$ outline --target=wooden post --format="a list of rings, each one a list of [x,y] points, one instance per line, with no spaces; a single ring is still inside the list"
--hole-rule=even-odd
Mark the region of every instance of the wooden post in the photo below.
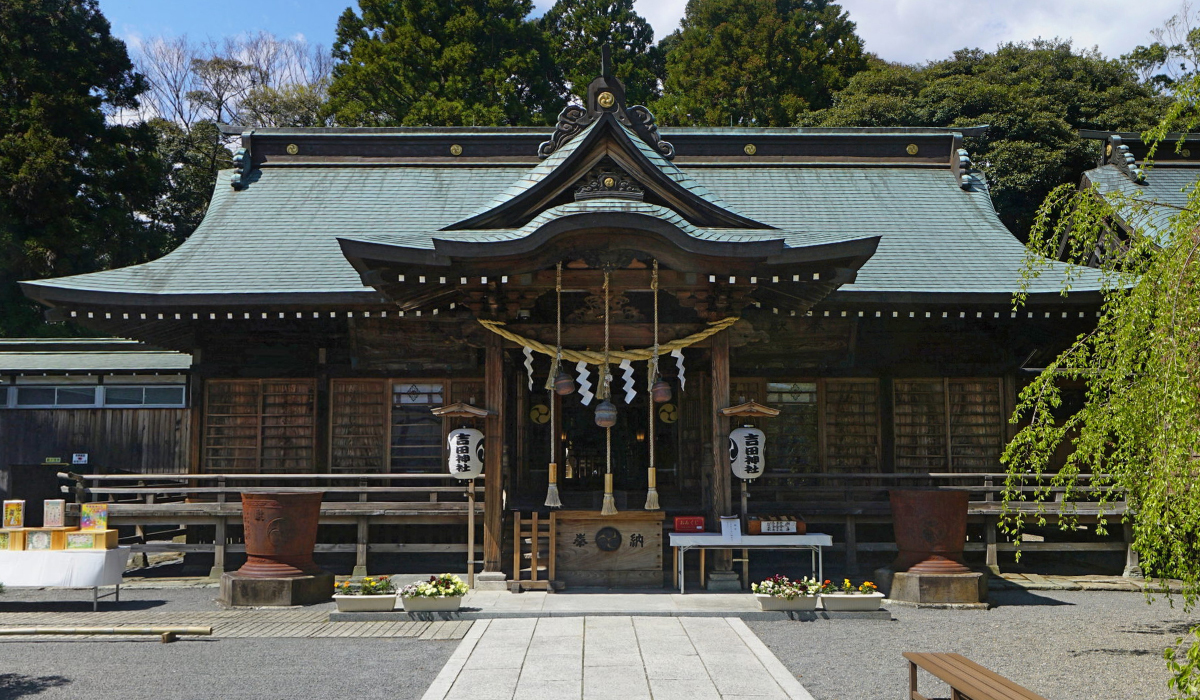
[[[474,590],[475,563],[475,480],[470,478],[467,488],[468,509],[467,520],[468,527],[467,540],[468,551],[467,555],[468,577],[468,587]]]
[[[352,577],[363,577],[367,575],[367,561],[369,526],[369,521],[367,517],[363,516],[357,518],[356,547],[356,562],[352,572]]]
[[[984,519],[986,553],[985,558],[985,565],[993,575],[1000,575],[998,563],[997,531],[999,522],[999,516],[987,515]],[[994,501],[994,494],[992,490],[994,486],[994,480],[992,476],[985,476],[984,481],[985,488],[984,501]]]
[[[846,532],[845,541],[845,551],[846,573],[851,576],[859,574],[857,559],[857,547],[856,516],[852,515],[847,515],[845,519],[845,528]]]
[[[214,554],[214,563],[210,573],[210,578],[220,578],[225,570],[227,527],[227,519],[223,516],[218,516],[215,526],[215,530],[213,550]]]
[[[713,462],[711,475],[712,487],[712,501],[710,505],[710,521],[714,527],[719,526],[719,516],[731,514],[731,481],[729,464],[729,419],[720,414],[720,410],[730,406],[730,350],[728,333],[722,332],[712,336],[711,358],[712,362],[712,438]],[[713,571],[732,572],[732,553],[728,550],[715,550],[713,556]]]
[[[1137,578],[1142,578],[1144,575],[1140,565],[1138,552],[1132,548],[1132,543],[1134,538],[1131,524],[1127,522],[1123,524],[1123,532],[1126,548],[1126,564],[1123,574],[1124,577]]]
[[[485,504],[484,527],[484,573],[497,574],[502,572],[501,558],[502,526],[502,460],[504,447],[503,394],[504,385],[503,374],[503,339],[495,334],[490,334],[486,340],[485,361],[485,403],[489,414],[485,420],[485,442],[484,496]],[[514,547],[519,550],[519,543],[514,542]]]
[[[999,575],[997,538],[998,516],[985,516],[985,532],[986,554],[985,565],[992,574]]]

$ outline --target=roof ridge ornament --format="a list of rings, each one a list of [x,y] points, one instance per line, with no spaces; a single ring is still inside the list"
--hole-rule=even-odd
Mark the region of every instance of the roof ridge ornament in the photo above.
[[[1104,159],[1113,165],[1134,183],[1145,184],[1145,171],[1137,165],[1135,156],[1130,152],[1130,148],[1122,143],[1122,137],[1116,134],[1111,134],[1105,147]]]
[[[617,198],[642,201],[644,197],[644,190],[637,181],[609,160],[593,168],[582,178],[578,182],[575,193],[575,201],[602,198]]]
[[[659,154],[669,160],[674,158],[675,148],[658,134],[655,117],[647,107],[639,105],[626,107],[624,85],[612,73],[610,45],[604,45],[601,52],[602,58],[601,75],[589,84],[584,104],[567,104],[560,113],[554,132],[548,140],[538,146],[538,157],[546,159],[564,144],[606,113],[612,114],[622,125],[630,128]]]

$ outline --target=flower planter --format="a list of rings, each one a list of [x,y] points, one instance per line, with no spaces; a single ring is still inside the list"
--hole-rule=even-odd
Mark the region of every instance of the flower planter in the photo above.
[[[408,612],[453,612],[459,610],[462,596],[437,597],[425,597],[402,597],[403,609]]]
[[[867,594],[845,594],[841,593],[829,594],[821,594],[821,599],[824,609],[830,612],[834,611],[845,612],[852,611],[857,612],[878,610],[884,595],[878,592]]]
[[[818,600],[818,596],[798,596],[790,600],[785,598],[760,594],[755,594],[762,610],[767,611],[815,611]]]
[[[388,594],[384,595],[333,595],[339,612],[387,612],[395,609],[397,594]]]

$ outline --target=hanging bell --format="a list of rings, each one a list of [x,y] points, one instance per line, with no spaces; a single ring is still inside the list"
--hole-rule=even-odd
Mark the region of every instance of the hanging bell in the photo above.
[[[597,406],[595,413],[595,421],[598,426],[604,428],[611,428],[616,424],[617,418],[617,411],[615,405],[607,399],[606,399]]]
[[[565,396],[574,392],[576,388],[575,382],[568,373],[564,371],[560,371],[554,381],[554,389],[557,395]]]
[[[654,403],[666,403],[670,401],[672,396],[672,391],[669,384],[660,377],[652,386],[650,392]]]

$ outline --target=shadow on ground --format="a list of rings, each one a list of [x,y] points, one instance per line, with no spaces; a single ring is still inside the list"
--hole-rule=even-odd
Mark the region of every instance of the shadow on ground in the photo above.
[[[1019,606],[1074,606],[1074,603],[1041,595],[1025,589],[1008,589],[997,591],[989,591],[988,601],[992,607]]]
[[[0,700],[12,700],[37,695],[49,689],[66,685],[72,683],[70,679],[58,675],[44,676],[32,676],[14,673],[0,673]]]

